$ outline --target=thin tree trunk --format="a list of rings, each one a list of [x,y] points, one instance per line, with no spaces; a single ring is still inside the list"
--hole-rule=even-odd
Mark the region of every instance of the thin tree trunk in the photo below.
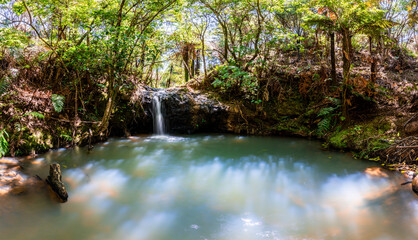
[[[156,69],[156,76],[155,87],[158,88],[159,80],[159,75],[158,66]]]
[[[101,121],[97,129],[98,134],[101,135],[107,130],[113,107],[116,96],[115,81],[115,74],[118,61],[120,61],[119,47],[120,29],[122,21],[123,10],[126,0],[122,0],[119,7],[118,16],[118,20],[116,24],[116,32],[115,41],[113,45],[113,59],[112,63],[110,67],[109,75],[108,96],[108,101]]]
[[[191,78],[194,78],[195,74],[195,61],[192,57],[191,60],[191,70],[190,68],[191,74]]]
[[[335,51],[335,33],[331,31],[330,34],[330,48],[331,60],[331,72],[332,84],[335,85],[337,84],[336,68]]]
[[[205,50],[205,40],[206,39],[202,38],[202,51],[201,55],[202,53],[203,66],[204,70],[205,78],[207,77],[207,69],[206,65]]]
[[[113,107],[115,94],[115,90],[113,86],[114,84],[113,76],[110,76],[111,80],[109,81],[108,94],[108,99],[104,113],[100,124],[98,127],[97,132],[101,135],[107,130]]]
[[[343,117],[348,120],[349,115],[348,114],[348,102],[347,95],[349,79],[350,75],[351,61],[351,54],[350,50],[352,50],[351,38],[350,34],[349,29],[343,28],[341,34],[342,32],[343,52],[343,88],[342,97],[343,101],[342,106],[342,111]]]
[[[227,29],[224,29],[224,52],[225,62],[229,61],[228,60],[228,33]]]
[[[189,80],[189,50],[188,46],[185,46],[186,49],[184,50],[183,55],[184,75],[185,73],[185,82],[188,82]]]
[[[197,50],[195,64],[195,75],[198,77],[200,74],[200,50]]]
[[[169,88],[171,84],[171,78],[173,70],[173,65],[171,65],[170,70],[170,71],[167,83],[167,88]]]
[[[371,73],[370,78],[371,82],[375,83],[377,74],[377,63],[376,58],[373,54],[373,39],[370,35],[369,38],[369,48],[371,64],[371,68],[370,69]]]

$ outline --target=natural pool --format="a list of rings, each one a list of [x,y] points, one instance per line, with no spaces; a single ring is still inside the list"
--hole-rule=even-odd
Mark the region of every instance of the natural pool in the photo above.
[[[110,239],[131,240],[194,240],[299,239],[418,239],[418,199],[410,190],[410,186],[399,186],[403,179],[399,174],[380,172],[380,176],[372,176],[363,172],[368,168],[378,166],[372,162],[356,160],[346,154],[322,151],[318,142],[292,138],[248,137],[225,135],[193,136],[143,136],[126,139],[116,139],[97,145],[89,154],[85,148],[51,151],[36,160],[30,171],[44,178],[49,173],[45,164],[58,161],[64,167],[63,172],[69,195],[69,202],[62,204],[52,204],[47,197],[32,194],[14,197],[3,203],[10,207],[0,215],[0,239],[62,239],[77,239],[100,240]]]

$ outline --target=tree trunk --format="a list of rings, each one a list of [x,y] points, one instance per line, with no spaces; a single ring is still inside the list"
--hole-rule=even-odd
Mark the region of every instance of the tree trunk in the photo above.
[[[120,60],[121,62],[121,57],[119,51],[119,41],[121,30],[120,28],[121,26],[123,14],[123,9],[127,0],[122,0],[119,7],[118,16],[118,20],[115,25],[116,29],[115,41],[112,47],[113,58],[111,65],[109,69],[108,95],[108,101],[106,105],[106,108],[101,121],[97,129],[98,136],[102,136],[105,131],[107,130],[113,107],[117,92],[115,86],[115,72],[121,73],[118,70],[118,64]]]
[[[190,68],[191,74],[191,78],[194,78],[195,74],[195,61],[192,57],[191,62],[191,70]]]
[[[156,69],[156,76],[155,87],[158,88],[159,82],[159,75],[158,66]]]
[[[114,80],[110,80],[109,82],[108,93],[108,100],[106,106],[105,111],[103,115],[102,119],[98,127],[97,132],[99,135],[103,135],[103,133],[107,130],[113,107],[114,103],[114,100],[116,96],[116,91],[113,86],[114,84]],[[113,77],[110,78],[113,79]]]
[[[351,60],[352,53],[351,52],[352,48],[350,32],[348,28],[342,28],[341,31],[342,35],[343,49],[343,78],[342,107],[342,111],[343,117],[348,120],[349,115],[348,114],[348,101],[347,97],[348,85],[350,76]]]
[[[197,50],[195,64],[195,75],[198,76],[200,75],[200,50]]]
[[[169,88],[171,84],[171,78],[173,70],[173,64],[172,66],[171,64],[170,69],[169,75],[167,83],[167,88]]]
[[[337,83],[336,68],[335,51],[335,36],[334,32],[331,31],[330,34],[330,48],[331,60],[331,72],[332,84],[335,86]]]
[[[369,38],[369,48],[370,56],[371,66],[370,71],[371,71],[370,75],[370,79],[372,83],[374,83],[376,82],[377,68],[377,62],[376,58],[373,53],[373,39],[370,35]]]
[[[139,65],[139,69],[140,73],[139,74],[140,78],[140,82],[141,80],[143,83],[145,63],[145,58],[146,46],[145,42],[143,42],[141,48],[141,53],[139,63],[140,63]]]
[[[189,80],[189,53],[187,45],[185,48],[186,48],[183,53],[183,60],[184,70],[185,78],[185,82],[188,82]]]
[[[203,66],[204,70],[205,78],[207,77],[207,69],[206,65],[205,50],[205,40],[206,39],[202,38],[202,51],[201,55],[202,53]]]
[[[226,28],[224,31],[224,52],[225,62],[229,61],[228,60],[228,32]]]

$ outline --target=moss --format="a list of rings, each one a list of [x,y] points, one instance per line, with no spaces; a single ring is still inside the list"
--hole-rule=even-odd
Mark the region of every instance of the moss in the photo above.
[[[53,138],[51,134],[45,133],[40,130],[41,129],[36,129],[33,131],[27,131],[27,130],[22,134],[21,143],[19,146],[19,148],[16,152],[17,155],[25,155],[29,154],[33,151],[38,152],[44,152],[52,148],[53,148]]]
[[[335,132],[330,134],[328,140],[329,145],[335,148],[342,149],[349,149],[355,151],[357,157],[363,158],[367,159],[373,157],[375,152],[380,150],[385,149],[390,146],[390,142],[396,137],[391,129],[391,123],[384,118],[377,118],[373,120],[353,125],[344,129]]]
[[[300,122],[299,119],[293,119],[287,116],[282,116],[279,120],[277,124],[273,126],[273,130],[280,132],[285,132],[304,136],[309,135],[309,129]]]
[[[344,149],[348,148],[348,146],[347,142],[350,136],[349,134],[349,130],[343,130],[338,132],[337,132],[330,137],[328,143],[329,141],[330,146],[334,147],[335,148]]]
[[[286,116],[296,115],[300,115],[304,113],[306,109],[305,105],[300,97],[292,97],[284,100],[279,100],[275,105],[277,115]]]

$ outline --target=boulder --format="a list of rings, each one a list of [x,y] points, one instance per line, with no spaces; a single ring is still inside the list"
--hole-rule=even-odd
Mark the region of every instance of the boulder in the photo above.
[[[405,133],[408,135],[414,135],[418,134],[418,114],[414,114],[416,115],[414,116],[407,121],[404,126]]]
[[[50,165],[50,167],[49,176],[47,177],[46,182],[50,185],[51,189],[55,192],[62,202],[66,202],[68,199],[68,194],[62,181],[62,174],[61,172],[60,165],[56,163],[54,163]]]
[[[414,174],[414,177],[412,181],[412,189],[418,196],[418,175],[416,174]]]

